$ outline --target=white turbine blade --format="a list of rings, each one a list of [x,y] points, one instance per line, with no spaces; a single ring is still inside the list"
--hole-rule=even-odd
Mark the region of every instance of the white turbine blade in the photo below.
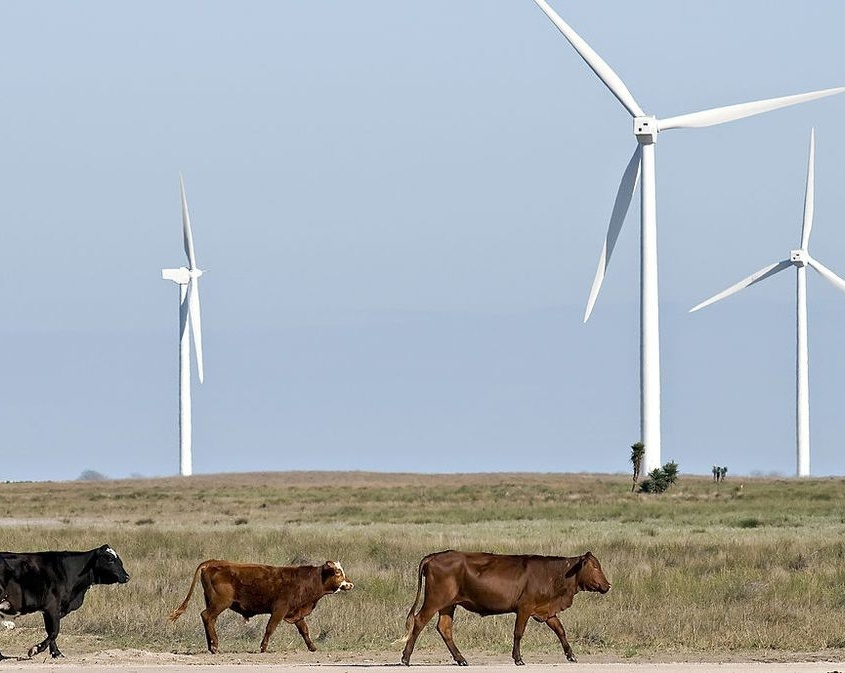
[[[794,105],[845,92],[845,87],[839,87],[800,94],[727,106],[658,120],[658,131],[676,128],[692,128],[705,127],[732,121]]]
[[[180,329],[179,333],[180,337],[180,342],[186,333],[185,330],[189,328],[189,292],[186,292],[183,298],[180,298]]]
[[[822,276],[841,291],[845,292],[845,281],[825,266],[813,258],[808,258],[808,264]]]
[[[809,239],[813,223],[814,207],[814,156],[815,152],[814,129],[812,129],[811,134],[809,158],[808,162],[807,181],[805,195],[804,211],[801,244],[801,250],[807,250]]]
[[[189,263],[189,269],[196,269],[196,262],[189,216],[184,184],[181,174],[180,175],[180,186],[182,209],[183,231],[184,247]]]
[[[767,266],[732,286],[695,306],[688,312],[694,312],[731,295],[751,285],[761,281],[793,265],[791,260],[783,260],[783,261]]]
[[[645,114],[620,78],[612,69],[544,0],[535,0],[536,3],[555,25],[587,64],[630,113],[633,117],[641,117]]]
[[[196,354],[199,381],[202,383],[204,375],[203,363],[202,340],[202,335],[198,281],[198,277],[193,277],[190,282],[189,312],[191,327]]]
[[[586,308],[584,322],[589,319],[605,276],[608,265],[622,226],[629,208],[639,175],[641,159],[641,146],[638,144],[624,172],[618,190],[598,266]]]

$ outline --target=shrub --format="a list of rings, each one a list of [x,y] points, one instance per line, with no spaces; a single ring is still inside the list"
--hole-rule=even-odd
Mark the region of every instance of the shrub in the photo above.
[[[647,493],[663,493],[673,484],[677,481],[678,475],[678,466],[676,462],[670,461],[661,468],[657,468],[651,471],[646,478],[640,485],[640,492]]]
[[[99,472],[91,469],[87,469],[82,472],[78,478],[79,481],[103,481],[108,479],[108,477]]]

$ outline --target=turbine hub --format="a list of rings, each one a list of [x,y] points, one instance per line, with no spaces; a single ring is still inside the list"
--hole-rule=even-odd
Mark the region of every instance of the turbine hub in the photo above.
[[[803,267],[807,265],[808,259],[808,254],[806,250],[799,249],[797,250],[792,250],[790,254],[790,259],[793,264],[798,267]]]
[[[639,143],[643,145],[650,145],[656,142],[658,131],[657,119],[652,116],[645,116],[641,117],[635,117],[633,121],[633,127],[634,133]]]

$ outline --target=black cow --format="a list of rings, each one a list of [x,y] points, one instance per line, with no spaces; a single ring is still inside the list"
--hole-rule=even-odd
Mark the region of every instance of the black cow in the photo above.
[[[89,551],[49,551],[33,553],[0,552],[0,585],[2,592],[0,599],[0,616],[6,618],[42,611],[47,638],[27,651],[30,658],[48,647],[53,658],[63,656],[56,644],[61,618],[82,606],[87,589],[94,584],[126,583],[130,578],[117,554],[108,544]],[[0,659],[5,658],[0,652]]]

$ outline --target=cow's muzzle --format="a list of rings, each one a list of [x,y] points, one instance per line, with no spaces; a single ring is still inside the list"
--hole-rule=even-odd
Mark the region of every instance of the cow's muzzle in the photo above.
[[[340,584],[339,589],[339,590],[344,591],[348,591],[354,588],[354,584],[351,582],[345,580]]]

